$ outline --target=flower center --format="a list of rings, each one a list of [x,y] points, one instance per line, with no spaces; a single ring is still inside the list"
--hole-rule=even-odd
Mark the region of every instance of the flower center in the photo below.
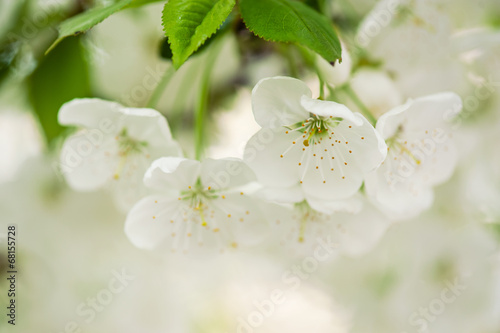
[[[139,141],[134,139],[129,136],[127,128],[123,128],[119,134],[115,138],[118,143],[118,155],[120,158],[118,165],[113,177],[117,180],[119,179],[124,167],[126,164],[128,156],[137,154],[144,153],[145,149],[148,145],[148,142],[144,141]]]
[[[172,251],[175,252],[181,247],[187,252],[192,238],[197,242],[199,246],[203,246],[205,239],[210,244],[215,244],[220,248],[220,252],[224,252],[227,247],[237,248],[238,244],[229,230],[227,222],[236,221],[243,222],[245,217],[251,214],[249,210],[244,211],[226,210],[227,206],[225,206],[218,200],[225,201],[226,197],[220,189],[214,189],[210,187],[203,187],[199,178],[195,184],[180,192],[178,199],[180,205],[176,205],[175,211],[160,210],[158,214],[152,217],[155,221],[160,216],[168,214],[167,220],[171,225],[171,237],[173,238]],[[162,203],[155,199],[154,204],[160,204]],[[241,191],[239,195],[245,195]]]
[[[297,131],[303,134],[303,138],[306,138],[303,141],[303,145],[307,147],[311,144],[318,143],[325,137],[329,135],[329,131],[334,128],[339,124],[342,119],[340,118],[329,116],[331,117],[323,117],[315,115],[311,115],[309,118],[302,122],[299,122],[287,127],[293,131]]]
[[[417,157],[412,152],[408,147],[408,141],[401,138],[401,133],[402,135],[404,129],[402,125],[400,125],[393,136],[386,140],[387,147],[388,153],[392,153],[394,160],[398,160],[398,158],[403,159],[401,158],[407,157],[416,164],[419,165],[421,164],[421,160]]]
[[[208,208],[207,201],[219,198],[218,191],[210,187],[206,188],[203,188],[199,179],[194,186],[189,186],[187,191],[181,191],[181,196],[178,198],[181,200],[187,201],[190,207],[199,215],[201,222],[201,226],[207,226],[207,220],[206,222],[205,212]]]
[[[306,240],[306,236],[309,237],[313,237],[315,233],[314,231],[319,232],[318,236],[324,233],[322,229],[325,223],[331,223],[329,216],[315,210],[304,200],[304,201],[295,204],[294,209],[297,213],[293,218],[299,222],[297,234],[294,232],[298,242],[302,243]]]
[[[346,170],[350,167],[349,162],[353,149],[349,146],[349,142],[343,134],[339,131],[333,131],[344,119],[337,117],[323,117],[313,114],[305,120],[286,127],[288,130],[284,134],[292,134],[293,140],[291,144],[279,157],[284,158],[293,148],[298,146],[297,142],[302,141],[301,152],[298,163],[299,168],[302,169],[300,179],[300,185],[304,182],[305,177],[310,168],[310,164],[314,165],[313,170],[319,171],[321,183],[326,185],[326,177],[327,173],[336,173],[341,180],[346,179]],[[301,139],[292,133],[297,132],[301,134]],[[359,138],[364,141],[364,137],[360,135]],[[352,125],[347,127],[351,129]]]
[[[117,135],[116,140],[117,138],[119,149],[119,156],[125,156],[129,154],[137,153],[141,153],[148,144],[146,141],[139,141],[134,139],[129,136],[127,128],[123,128],[121,132]]]

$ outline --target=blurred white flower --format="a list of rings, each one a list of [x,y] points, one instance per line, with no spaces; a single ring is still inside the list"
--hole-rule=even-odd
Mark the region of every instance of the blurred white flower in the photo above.
[[[446,181],[453,173],[457,160],[456,148],[451,139],[451,130],[450,121],[462,109],[462,103],[460,97],[453,93],[441,93],[415,99],[393,109],[380,117],[377,123],[376,127],[387,143],[388,154],[386,159],[378,169],[372,172],[366,177],[365,184],[366,192],[378,207],[392,217],[397,219],[413,217],[430,206],[433,201],[433,194],[432,187]]]
[[[275,53],[269,53],[271,54],[260,55],[256,57],[249,59],[248,63],[245,67],[245,76],[247,80],[249,86],[254,86],[261,80],[268,77],[278,76],[285,75],[289,70],[288,65],[286,60],[285,62],[283,56]]]
[[[64,332],[73,322],[77,331],[108,332],[115,330],[125,333],[134,333],[146,330],[150,332],[162,332],[167,326],[171,332],[182,332],[181,328],[173,330],[175,318],[165,316],[172,308],[165,305],[172,293],[172,289],[164,288],[166,281],[175,286],[168,278],[172,273],[172,261],[162,262],[156,254],[145,255],[132,246],[123,232],[123,215],[116,210],[111,197],[107,191],[87,192],[76,192],[71,190],[58,177],[53,168],[53,163],[57,163],[57,158],[45,155],[27,160],[16,175],[16,180],[0,185],[0,231],[7,231],[7,223],[17,225],[16,239],[18,243],[16,251],[22,271],[16,282],[20,288],[31,292],[21,292],[16,295],[16,307],[20,313],[31,313],[30,320],[21,320],[15,324],[21,332],[33,331],[34,327],[43,332]],[[135,276],[134,280],[114,281],[114,271],[120,273],[124,271],[129,275]],[[110,299],[108,293],[110,282],[114,288]],[[129,318],[126,323],[121,319],[124,315]],[[34,309],[44,308],[43,313]]]
[[[395,82],[405,98],[431,94],[436,91],[454,91],[460,94],[469,93],[470,85],[466,79],[465,70],[454,51],[452,40],[453,29],[449,15],[448,8],[438,1],[430,0],[383,0],[378,2],[369,15],[366,16],[359,26],[356,40],[373,57],[382,61],[384,69],[393,75]]]
[[[436,1],[428,0],[380,0],[360,24],[356,38],[357,42],[366,49],[373,56],[384,60],[384,66],[389,70],[398,73],[410,69],[409,67],[433,62],[447,56],[449,51],[451,30],[449,18]]]
[[[462,196],[460,206],[463,212],[474,220],[489,223],[500,223],[500,156],[497,144],[500,139],[500,118],[497,112],[490,112],[478,122],[463,124],[460,131],[460,137],[456,138],[461,148],[459,153],[461,158],[460,165],[459,192]]]
[[[461,61],[466,65],[468,70],[467,76],[476,87],[474,97],[482,102],[486,101],[491,97],[498,97],[497,89],[500,81],[500,60],[498,56],[500,49],[500,31],[489,28],[478,28],[460,31],[454,35],[452,40],[455,51],[459,56]],[[477,109],[471,103],[471,109]]]
[[[31,114],[27,112],[15,111],[0,112],[0,183],[5,181],[12,180],[18,169],[27,158],[40,154],[43,146],[41,136],[35,120]]]
[[[347,82],[351,74],[352,66],[352,60],[350,55],[344,43],[342,43],[342,51],[341,62],[333,65],[326,61],[324,58],[317,54],[315,54],[315,60],[317,69],[319,72],[318,74],[326,83],[335,87],[340,86]]]
[[[255,202],[243,192],[242,187],[255,180],[255,175],[248,166],[238,159],[207,159],[202,162],[176,157],[166,157],[155,161],[145,174],[144,181],[146,186],[157,193],[141,200],[130,210],[125,223],[125,232],[133,244],[140,248],[153,249],[166,240],[172,251],[182,250],[186,252],[192,249],[191,243],[195,244],[194,250],[217,249],[223,251],[228,248],[237,248],[242,242],[246,245],[257,240],[266,226]]]
[[[391,109],[403,103],[403,98],[394,81],[383,71],[369,68],[361,68],[355,72],[355,73],[351,79],[349,85],[363,103],[376,118]],[[347,103],[348,106],[355,110],[357,106],[353,103]]]
[[[228,110],[222,110],[216,113],[214,118],[217,131],[211,131],[215,137],[215,143],[208,148],[207,156],[214,158],[221,158],[229,156],[233,157],[242,158],[246,142],[260,129],[253,116],[251,108],[251,94],[249,89],[241,89],[237,94],[235,104]]]
[[[227,256],[216,256],[187,265],[185,257],[179,270],[171,270],[170,279],[175,281],[171,299],[172,309],[168,315],[175,313],[175,317],[184,321],[184,327],[195,327],[204,332],[211,333],[229,332],[240,333],[273,333],[277,332],[298,333],[308,332],[323,333],[348,333],[351,325],[350,318],[350,311],[337,302],[334,298],[326,294],[321,284],[313,283],[315,271],[303,265],[301,261],[292,264],[279,261],[270,256],[254,256],[237,252]],[[312,260],[312,255],[306,259]]]
[[[457,28],[472,28],[485,25],[489,25],[493,26],[497,17],[500,12],[500,2],[493,0],[478,0],[473,2],[465,0],[438,0],[439,5],[442,10],[446,12],[452,24]]]
[[[252,103],[255,119],[263,128],[250,139],[245,149],[245,159],[255,172],[259,180],[266,188],[267,193],[279,202],[302,202],[305,198],[311,206],[336,205],[333,201],[350,197],[360,188],[365,174],[378,166],[383,160],[387,152],[385,142],[370,124],[362,115],[352,112],[343,105],[333,102],[312,99],[310,90],[301,80],[285,77],[277,77],[262,80],[253,90]]]
[[[478,224],[467,224],[459,213],[453,218],[442,216],[433,216],[429,218],[419,218],[403,223],[393,225],[384,236],[379,244],[369,253],[355,260],[351,258],[339,258],[326,267],[323,279],[331,289],[331,294],[346,307],[353,309],[352,333],[370,332],[375,326],[377,332],[443,332],[450,331],[463,333],[479,331],[484,332],[494,332],[498,328],[499,312],[492,304],[498,303],[498,295],[491,291],[498,283],[497,276],[492,274],[498,263],[492,262],[493,256],[498,250],[498,245],[494,238]]]
[[[268,209],[268,216],[274,223],[275,238],[280,240],[280,245],[284,247],[288,253],[295,252],[299,254],[312,253],[320,240],[325,244],[331,244],[336,252],[352,256],[357,256],[367,253],[375,246],[390,224],[387,218],[359,195],[347,200],[337,201],[337,212],[329,214],[314,209],[305,202],[297,203],[290,207],[284,206],[274,212]]]
[[[117,103],[96,99],[76,99],[63,105],[58,113],[58,119],[61,124],[77,126],[80,130],[66,140],[62,148],[60,162],[60,169],[69,185],[74,189],[80,191],[92,191],[106,186],[110,187],[118,204],[126,211],[142,196],[142,177],[152,161],[163,156],[177,156],[181,154],[178,144],[173,140],[166,120],[160,113],[152,109],[144,109],[126,108]]]
[[[84,42],[89,55],[91,76],[94,89],[107,99],[115,100],[127,106],[140,106],[144,105],[168,66],[167,61],[163,60],[158,56],[160,41],[163,35],[161,26],[156,23],[161,19],[161,4],[152,4],[135,10],[124,10],[114,14],[92,29],[92,33],[87,35]],[[127,36],[127,44],[122,41],[118,36]]]

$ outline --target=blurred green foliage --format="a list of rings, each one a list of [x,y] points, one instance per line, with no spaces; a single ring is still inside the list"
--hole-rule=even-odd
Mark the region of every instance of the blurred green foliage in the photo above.
[[[43,58],[40,64],[28,80],[29,94],[34,109],[39,119],[47,140],[49,143],[61,133],[64,128],[57,123],[57,114],[60,107],[66,102],[74,98],[89,97],[91,93],[87,61],[84,55],[84,50],[80,43],[80,37],[63,40],[50,54]]]

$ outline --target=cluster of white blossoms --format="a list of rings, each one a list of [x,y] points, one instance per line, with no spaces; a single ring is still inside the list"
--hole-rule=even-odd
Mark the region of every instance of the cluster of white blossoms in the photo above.
[[[456,162],[456,150],[451,137],[452,126],[451,121],[461,108],[461,99],[455,93],[441,93],[412,100],[384,113],[374,126],[362,115],[339,103],[312,98],[312,92],[304,82],[287,76],[262,79],[252,91],[252,106],[255,119],[262,128],[247,142],[243,160],[235,158],[192,160],[183,157],[178,144],[173,140],[166,119],[155,110],[127,108],[115,103],[94,99],[73,100],[62,107],[59,114],[60,123],[81,128],[64,143],[61,155],[61,169],[69,185],[76,190],[92,190],[109,187],[120,205],[128,211],[124,230],[134,246],[149,249],[167,245],[172,251],[187,252],[212,249],[223,251],[243,245],[258,245],[267,237],[280,238],[280,242],[306,243],[319,237],[331,237],[349,253],[361,252],[383,233],[390,221],[414,216],[429,207],[433,200],[433,187],[447,180],[453,172]],[[278,226],[278,232],[272,232],[268,225]]]

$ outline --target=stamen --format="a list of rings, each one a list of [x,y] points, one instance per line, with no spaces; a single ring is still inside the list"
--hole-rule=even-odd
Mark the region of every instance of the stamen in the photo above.
[[[307,155],[306,163],[300,179],[300,183],[302,184],[306,173],[309,167],[310,161],[312,157],[311,154],[312,156],[311,152],[306,152],[305,151],[304,156]]]
[[[293,148],[296,143],[294,140],[292,143],[280,156],[282,158]]]
[[[122,172],[127,160],[127,155],[125,154],[120,154],[120,161],[114,174],[113,177],[116,181],[117,180],[120,178],[121,171]]]
[[[304,242],[305,229],[306,229],[307,216],[305,213],[304,216],[301,218],[299,228],[299,232],[298,241],[302,243],[303,242]]]

